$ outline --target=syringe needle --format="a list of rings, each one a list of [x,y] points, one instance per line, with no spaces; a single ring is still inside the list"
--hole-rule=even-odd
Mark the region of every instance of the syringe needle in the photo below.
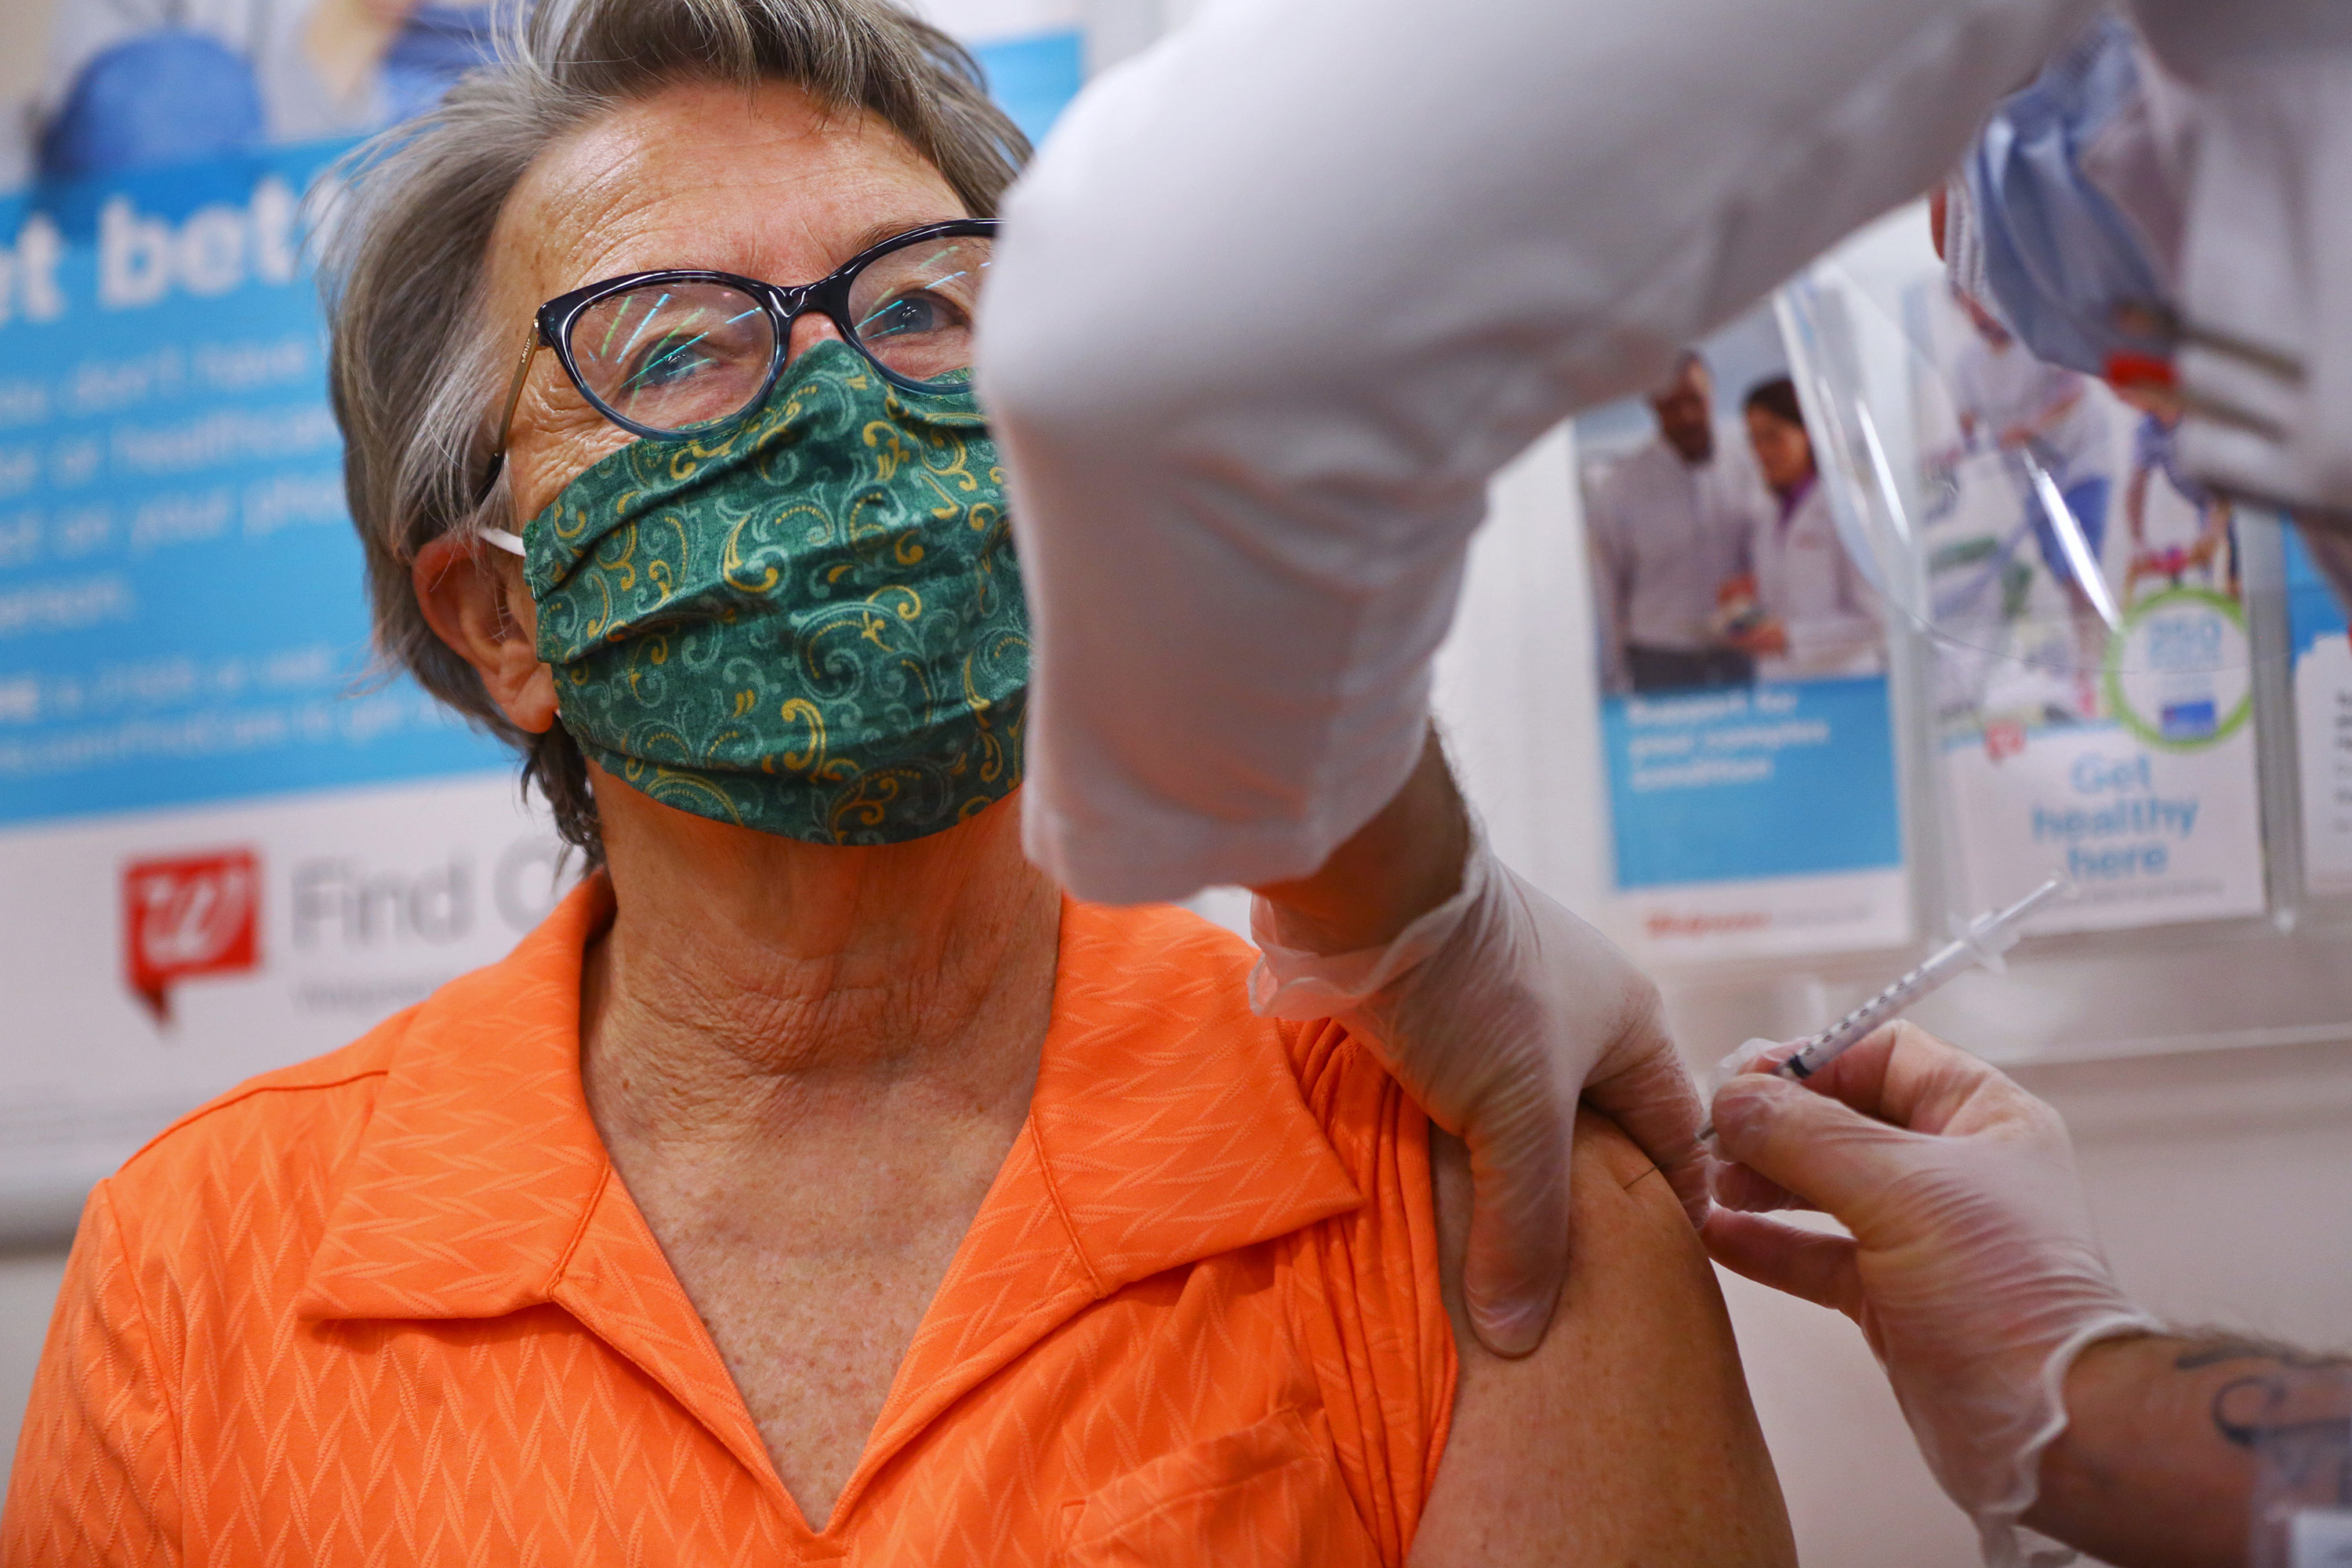
[[[2010,906],[1983,913],[1967,926],[1961,935],[1806,1042],[1772,1069],[1774,1075],[1796,1080],[1810,1078],[1891,1019],[1973,966],[2000,970],[2002,954],[2016,942],[2024,923],[2051,903],[2074,893],[2069,879],[2054,876]],[[1703,1143],[1713,1139],[1715,1129],[1710,1121],[1698,1135]]]

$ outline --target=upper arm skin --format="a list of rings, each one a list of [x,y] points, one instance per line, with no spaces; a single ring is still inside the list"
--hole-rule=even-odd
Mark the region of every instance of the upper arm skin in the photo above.
[[[1469,1329],[1459,1291],[1471,1197],[1466,1152],[1460,1142],[1432,1129],[1443,1285],[1461,1363],[1451,1433],[1411,1553],[1412,1567],[1672,1564],[1676,1568],[1795,1563],[1794,1545],[1774,1469],[1753,1412],[1728,1318],[1706,1256],[1673,1192],[1613,1122],[1580,1110],[1574,1152],[1570,1263],[1560,1305],[1541,1347],[1523,1360],[1507,1361],[1485,1352]]]

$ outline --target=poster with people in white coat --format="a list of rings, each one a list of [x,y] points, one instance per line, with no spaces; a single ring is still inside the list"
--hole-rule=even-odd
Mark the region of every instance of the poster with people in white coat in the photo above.
[[[1601,693],[1601,716],[1621,926],[1650,961],[1688,961],[1889,946],[1907,938],[1909,921],[1887,685],[1885,613],[1877,594],[1845,550],[1828,504],[1820,464],[1771,316],[1758,311],[1684,354],[1651,395],[1600,411],[1577,424]]]

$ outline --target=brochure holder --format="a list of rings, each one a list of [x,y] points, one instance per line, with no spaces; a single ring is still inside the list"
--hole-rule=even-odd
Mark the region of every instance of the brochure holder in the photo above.
[[[2022,363],[1946,290],[1920,221],[1893,220],[1790,284],[1776,309],[1840,531],[1889,605],[1889,669],[1916,941],[1882,954],[1811,955],[1794,963],[1688,965],[1668,983],[1677,1012],[1727,1049],[1752,1032],[1793,1036],[1821,1026],[1935,942],[2055,870],[2084,889],[2074,906],[2039,922],[2000,974],[1971,973],[1916,1010],[1918,1022],[1998,1061],[2054,1061],[2352,1039],[2352,639],[2279,521],[2203,496],[2170,465],[2167,425],[2093,383],[2074,389]],[[2061,409],[2038,430],[2013,437],[1992,419],[2037,398]]]

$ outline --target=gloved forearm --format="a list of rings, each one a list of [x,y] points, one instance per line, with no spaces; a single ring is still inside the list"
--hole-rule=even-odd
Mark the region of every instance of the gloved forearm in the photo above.
[[[1264,954],[1251,986],[1259,1011],[1290,1019],[1334,1018],[1367,1044],[1436,1123],[1469,1142],[1475,1194],[1464,1287],[1474,1327],[1489,1347],[1509,1355],[1533,1349],[1549,1323],[1566,1263],[1570,1146],[1580,1094],[1613,1118],[1661,1167],[1696,1221],[1706,1209],[1702,1163],[1696,1156],[1697,1100],[1660,1024],[1656,990],[1612,944],[1497,860],[1461,804],[1433,737],[1406,788],[1313,879],[1265,889],[1253,908],[1253,930]]]

